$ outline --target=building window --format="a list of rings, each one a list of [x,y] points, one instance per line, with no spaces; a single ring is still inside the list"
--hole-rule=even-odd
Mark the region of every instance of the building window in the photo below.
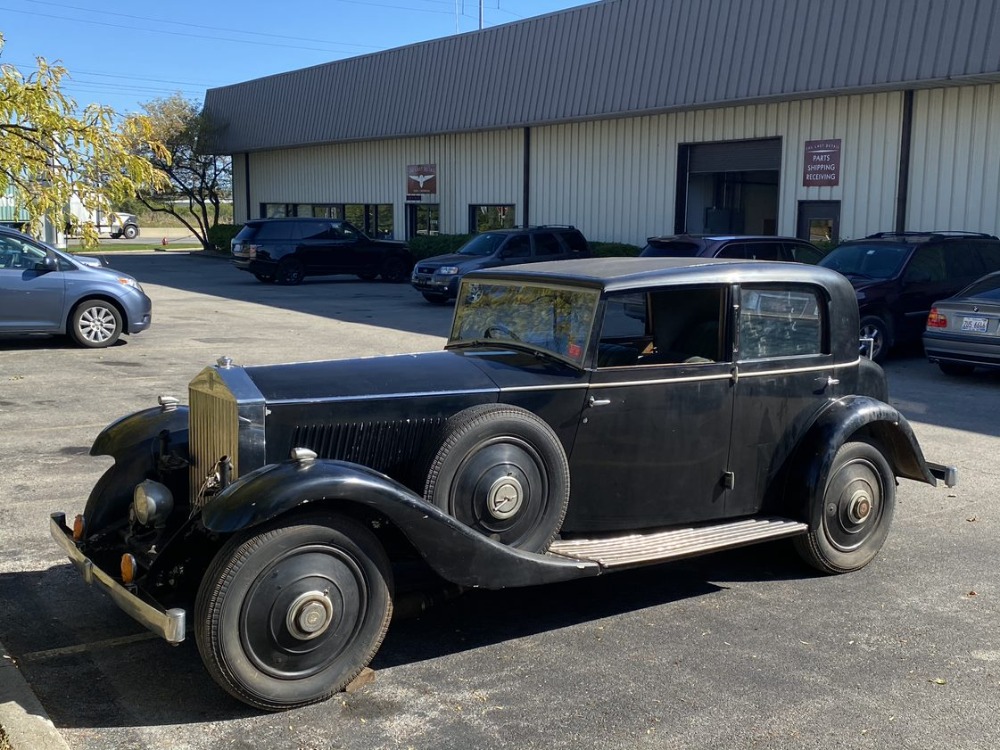
[[[297,215],[295,204],[275,203],[262,203],[260,206],[260,212],[261,218],[280,218],[293,217]]]
[[[392,239],[394,235],[394,214],[392,204],[294,204],[262,203],[261,208],[261,217],[266,218],[307,217],[326,218],[337,220],[346,220],[369,236],[384,239]]]
[[[440,214],[440,204],[407,204],[407,239],[421,235],[428,236],[439,234]]]
[[[497,229],[512,228],[516,226],[515,217],[515,209],[514,205],[490,204],[469,206],[469,233],[479,233]]]

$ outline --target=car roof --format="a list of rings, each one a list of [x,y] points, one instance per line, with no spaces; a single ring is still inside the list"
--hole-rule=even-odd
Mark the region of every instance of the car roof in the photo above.
[[[810,244],[805,240],[794,237],[767,235],[735,234],[682,234],[678,235],[670,235],[654,236],[647,238],[647,242],[654,241],[714,241],[751,240],[782,241]]]
[[[847,288],[851,300],[855,300],[855,294],[847,279],[838,273],[822,267],[800,263],[709,258],[689,258],[601,257],[597,258],[541,262],[474,271],[466,275],[465,279],[513,277],[547,283],[566,283],[597,287],[609,291],[618,291],[661,284],[737,282],[818,283],[829,288]]]
[[[947,240],[998,240],[997,236],[984,233],[959,231],[905,231],[903,232],[880,232],[863,237],[844,241],[840,245],[875,244],[881,244],[898,246],[903,245],[909,246],[931,242],[939,242]]]

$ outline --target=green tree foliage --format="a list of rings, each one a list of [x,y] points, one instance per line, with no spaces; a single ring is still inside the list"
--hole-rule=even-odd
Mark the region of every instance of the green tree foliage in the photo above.
[[[134,144],[143,142],[145,152],[161,157],[165,153],[153,136],[149,120],[140,116],[119,124],[111,108],[95,105],[79,110],[76,102],[61,91],[62,80],[69,77],[66,69],[37,57],[37,70],[25,74],[14,66],[0,62],[0,195],[9,196],[16,216],[22,211],[27,213],[32,231],[39,232],[45,217],[62,229],[71,195],[75,192],[87,208],[103,209],[134,196],[139,185],[158,185],[163,179],[150,161],[136,154]],[[92,224],[76,226],[86,245],[97,244],[97,235]],[[0,56],[5,40],[0,33]]]
[[[215,128],[196,103],[185,99],[179,92],[167,98],[153,100],[142,105],[145,114],[126,119],[125,129],[131,128],[131,121],[142,119],[150,122],[154,138],[165,146],[165,154],[149,148],[147,140],[139,139],[135,144],[134,153],[147,159],[168,178],[169,184],[163,185],[150,184],[139,191],[139,199],[148,209],[173,215],[197,237],[205,249],[213,249],[209,231],[220,222],[220,205],[232,197],[232,167],[230,158],[210,154],[211,142]]]

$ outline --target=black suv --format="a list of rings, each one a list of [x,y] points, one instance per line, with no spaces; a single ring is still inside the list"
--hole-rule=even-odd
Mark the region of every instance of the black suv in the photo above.
[[[440,304],[456,298],[459,281],[464,274],[472,270],[524,263],[590,257],[589,244],[580,231],[572,226],[547,225],[487,231],[473,237],[454,253],[432,257],[418,262],[410,279],[414,288],[421,292],[427,301]]]
[[[1000,269],[1000,239],[993,235],[969,232],[936,231],[932,232],[880,232],[862,239],[843,242],[819,263],[848,277],[856,291],[861,316],[860,331],[862,339],[871,339],[871,357],[883,362],[893,344],[920,341],[932,303],[953,295],[981,276]]]
[[[235,267],[251,272],[260,282],[293,285],[301,283],[306,275],[354,274],[365,280],[373,280],[378,277],[387,282],[400,282],[406,279],[414,262],[404,242],[372,239],[346,221],[321,218],[274,218],[248,221],[230,244]]]
[[[816,264],[824,255],[824,251],[808,242],[797,238],[756,235],[685,235],[650,237],[640,257],[712,257],[735,259],[790,261]]]

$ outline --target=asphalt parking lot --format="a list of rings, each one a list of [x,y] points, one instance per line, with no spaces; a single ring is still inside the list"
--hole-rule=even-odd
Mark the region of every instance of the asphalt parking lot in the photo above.
[[[148,634],[100,594],[88,588],[47,537],[48,512],[77,513],[110,459],[87,455],[94,435],[112,419],[153,404],[160,393],[186,398],[187,381],[223,354],[242,365],[440,349],[450,322],[451,308],[429,305],[407,285],[367,283],[345,277],[311,280],[298,287],[263,286],[220,260],[173,252],[111,255],[112,265],[137,276],[154,302],[154,326],[106,351],[86,351],[60,339],[0,339],[0,638],[69,747],[82,750],[117,748],[461,749],[480,748],[994,748],[1000,745],[1000,640],[998,636],[997,514],[994,488],[1000,480],[1000,376],[986,373],[959,380],[946,377],[915,353],[897,356],[887,364],[893,403],[910,419],[929,459],[959,466],[961,485],[951,490],[902,481],[893,530],[879,558],[858,574],[818,577],[802,566],[786,544],[774,544],[538,589],[467,593],[414,618],[395,621],[373,664],[377,679],[365,688],[315,706],[279,714],[256,714],[218,689],[203,669],[193,639],[174,648]]]

